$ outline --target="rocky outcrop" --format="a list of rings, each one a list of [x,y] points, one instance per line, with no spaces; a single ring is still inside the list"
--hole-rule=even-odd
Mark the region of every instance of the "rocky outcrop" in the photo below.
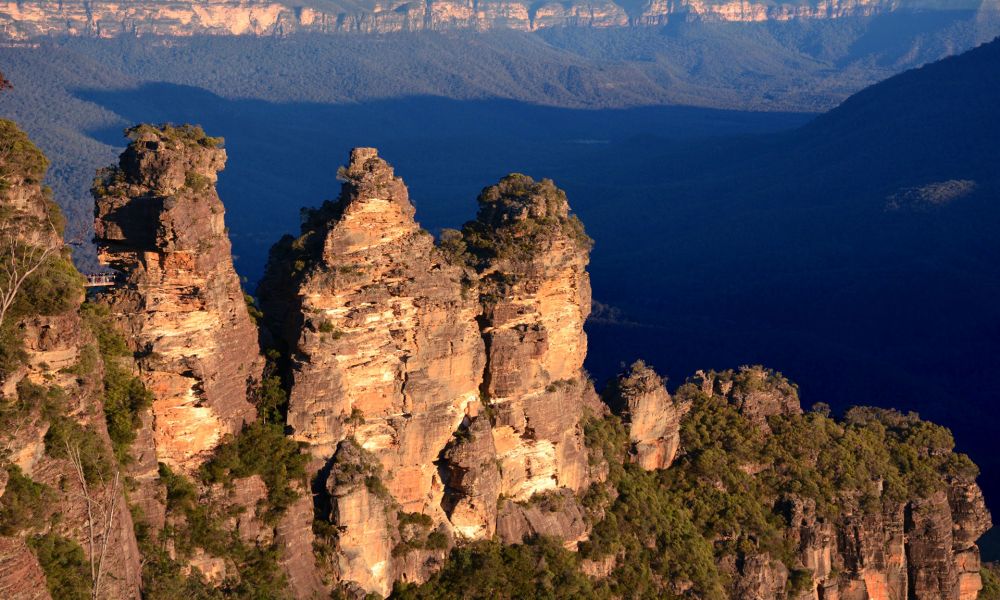
[[[62,215],[41,182],[48,164],[43,155],[13,123],[0,119],[0,254],[3,263],[29,275],[23,281],[6,270],[0,278],[0,291],[16,291],[0,322],[0,406],[0,469],[4,470],[0,546],[0,596],[15,598],[48,598],[44,568],[26,541],[42,535],[82,549],[84,558],[99,564],[100,581],[86,583],[97,588],[97,597],[139,599],[141,561],[125,496],[124,479],[112,457],[112,447],[104,412],[104,365],[97,349],[97,340],[79,315],[84,298],[83,279],[72,266],[61,238]],[[10,499],[16,488],[37,487],[37,495]],[[18,472],[20,486],[11,486],[10,472]],[[91,514],[100,515],[100,523],[93,523]],[[10,287],[15,279],[23,284]]]
[[[223,206],[215,190],[217,172],[224,167],[226,152],[197,128],[140,126],[129,131],[131,142],[116,167],[105,170],[95,183],[95,229],[100,261],[119,273],[119,283],[102,296],[140,360],[142,381],[154,395],[151,424],[157,461],[190,472],[199,465],[225,434],[236,432],[256,415],[248,399],[249,390],[261,376],[263,362],[258,349],[256,329],[248,314],[239,280],[232,263],[231,246],[226,233]]]
[[[559,488],[581,491],[590,482],[580,420],[588,409],[600,413],[600,403],[582,367],[588,343],[582,326],[590,311],[590,280],[586,270],[591,243],[578,219],[570,214],[566,195],[549,180],[537,182],[526,176],[514,174],[485,189],[478,199],[480,208],[476,221],[468,223],[463,230],[463,243],[479,273],[483,311],[481,324],[487,352],[487,363],[482,385],[493,423],[494,440],[501,471],[501,495],[515,501],[525,501],[535,494]]]
[[[606,0],[531,3],[523,0],[497,0],[486,2],[459,0],[404,2],[400,0],[370,0],[360,3],[324,3],[322,7],[300,6],[267,0],[213,0],[209,2],[176,1],[172,3],[66,0],[55,4],[37,0],[5,3],[0,9],[0,21],[6,38],[18,40],[51,35],[110,37],[121,35],[278,35],[299,32],[339,33],[384,33],[404,31],[467,29],[475,30],[510,29],[529,31],[558,26],[585,27],[655,26],[677,21],[750,22],[826,19],[872,16],[907,8],[897,0],[832,0],[820,2],[767,2],[763,0],[653,0],[637,5],[626,5]]]
[[[441,247],[416,223],[405,185],[374,149],[357,148],[339,174],[345,182],[339,199],[305,214],[302,234],[276,244],[258,293],[274,339],[287,355],[290,387],[288,422],[292,436],[309,447],[315,472],[329,465],[330,520],[338,529],[334,578],[382,594],[397,579],[423,581],[443,557],[452,537],[468,540],[492,538],[500,521],[511,538],[545,531],[572,543],[585,537],[587,526],[582,517],[547,523],[552,515],[534,511],[501,518],[497,508],[500,497],[525,503],[538,493],[570,494],[583,490],[592,480],[580,423],[587,409],[600,413],[602,407],[582,369],[587,341],[582,329],[591,301],[586,267],[590,241],[569,211],[565,196],[550,182],[536,183],[522,176],[507,179],[482,194],[480,217]],[[378,465],[378,485],[367,475],[367,485],[341,479],[355,448]],[[413,515],[428,528],[415,538],[392,515]],[[530,229],[530,237],[514,239]]]
[[[468,539],[491,539],[496,530],[497,510],[501,480],[493,434],[488,418],[482,415],[472,419],[466,427],[460,430],[455,439],[444,452],[442,463],[442,480],[445,486],[445,491],[442,505],[451,523],[459,536]]]
[[[880,511],[865,511],[846,497],[839,508],[841,514],[834,520],[818,517],[814,501],[791,497],[782,502],[787,528],[785,535],[797,552],[795,558],[808,583],[794,598],[824,598],[894,600],[935,599],[974,600],[982,586],[978,548],[972,542],[988,530],[992,523],[979,489],[974,483],[955,479],[943,490],[904,503],[887,501]],[[784,589],[791,575],[786,565],[757,554],[738,566],[732,562],[721,566],[731,574],[734,592],[741,598],[780,598],[774,591]]]
[[[742,366],[737,371],[709,372],[698,371],[692,380],[707,395],[718,395],[724,397],[738,409],[740,413],[763,430],[768,431],[767,418],[771,416],[801,414],[802,410],[796,385],[791,383],[780,374],[760,366]]]
[[[641,361],[637,361],[610,385],[606,399],[612,408],[619,412],[627,426],[631,443],[630,459],[644,469],[649,470],[663,469],[669,467],[677,453],[680,442],[680,421],[688,406],[673,402],[663,381],[654,370]]]
[[[24,540],[19,538],[0,537],[0,597],[12,600],[52,600],[46,585],[45,575],[35,556],[30,550]]]
[[[405,185],[373,148],[352,150],[349,165],[340,172],[345,181],[340,199],[309,213],[299,239],[287,239],[276,247],[260,290],[261,302],[289,356],[291,387],[288,416],[292,437],[306,444],[317,461],[315,468],[330,460],[349,437],[374,456],[386,475],[383,483],[389,497],[380,499],[361,489],[337,487],[335,519],[340,528],[357,510],[366,514],[391,505],[400,511],[430,515],[437,524],[448,520],[442,507],[445,488],[435,463],[463,420],[479,412],[479,388],[484,362],[483,343],[476,320],[481,309],[465,269],[449,263],[430,235],[416,223]],[[393,568],[388,553],[372,559],[372,531],[355,537],[340,535],[341,575],[371,591],[391,587]],[[377,574],[352,580],[370,560],[383,564]],[[388,541],[376,547],[393,550]]]
[[[417,225],[405,186],[373,149],[354,149],[349,166],[341,172],[346,181],[339,201],[312,212],[300,239],[287,242],[286,257],[273,260],[259,294],[266,311],[281,321],[292,364],[288,421],[294,438],[306,443],[315,457],[328,461],[341,441],[353,436],[365,450],[374,453],[391,477],[384,482],[395,500],[406,511],[439,512],[443,490],[433,463],[467,414],[474,413],[479,402],[478,386],[483,366],[483,349],[475,319],[480,310],[460,268],[447,263],[431,236]],[[276,289],[291,271],[293,275],[293,293]]]
[[[332,501],[330,519],[338,529],[338,553],[337,574],[340,580],[353,583],[365,590],[387,596],[393,585],[392,551],[397,540],[394,535],[392,518],[393,502],[382,482],[381,465],[354,440],[350,439],[340,443],[334,459],[334,464],[327,482],[327,490]]]
[[[507,544],[518,544],[540,536],[560,540],[565,547],[575,550],[579,542],[583,541],[587,538],[590,526],[577,496],[567,489],[560,489],[535,496],[524,502],[516,502],[505,500],[499,511],[497,526],[497,537]]]

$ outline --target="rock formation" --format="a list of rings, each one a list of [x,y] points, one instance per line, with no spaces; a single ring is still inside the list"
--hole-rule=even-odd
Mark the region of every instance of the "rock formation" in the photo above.
[[[989,514],[978,492],[963,501],[956,498],[969,492],[969,484],[956,481],[948,490],[907,503],[889,503],[880,514],[868,515],[852,514],[849,506],[844,506],[844,515],[834,523],[816,517],[815,506],[799,501],[790,506],[788,516],[789,535],[798,542],[798,558],[810,574],[821,598],[873,598],[889,600],[932,599],[975,600],[981,586],[978,549],[967,541],[972,536],[979,537],[990,527]],[[773,566],[758,578],[758,582],[779,582],[783,585],[788,573],[781,566]],[[748,586],[750,578],[745,572],[737,576]],[[953,528],[965,532],[963,536],[953,535]]]
[[[128,131],[132,141],[121,157],[118,167],[104,171],[95,183],[95,229],[100,261],[120,273],[121,282],[101,298],[110,307],[135,352],[141,357],[142,379],[154,396],[151,425],[156,460],[187,472],[197,467],[226,433],[234,433],[256,416],[248,395],[251,387],[261,376],[263,361],[258,350],[257,330],[249,317],[240,284],[232,263],[231,248],[224,223],[224,209],[215,189],[217,172],[224,167],[226,152],[197,128],[141,126]]]
[[[407,511],[440,511],[442,489],[434,462],[465,416],[476,411],[483,360],[482,342],[475,321],[479,309],[473,294],[462,287],[463,270],[447,263],[429,234],[418,227],[404,184],[372,149],[355,149],[343,174],[346,180],[340,200],[311,213],[303,236],[288,245],[294,253],[299,246],[306,253],[292,257],[292,271],[297,266],[294,311],[286,311],[285,324],[292,366],[288,421],[294,438],[307,443],[314,456],[328,461],[342,440],[351,437],[378,457],[390,477],[384,482],[400,506]],[[280,317],[279,296],[261,287],[261,300],[269,314]],[[274,262],[269,277],[285,279],[283,263]]]
[[[479,412],[479,385],[483,368],[483,344],[475,319],[481,310],[463,268],[448,263],[443,253],[435,247],[433,237],[418,226],[404,184],[372,148],[352,150],[349,165],[340,172],[345,181],[340,199],[308,214],[300,239],[287,239],[275,249],[259,294],[266,313],[277,322],[278,339],[285,342],[291,363],[288,421],[293,438],[306,443],[320,466],[343,451],[345,440],[354,440],[381,463],[388,499],[373,498],[363,489],[336,487],[336,505],[360,508],[388,503],[402,511],[426,513],[439,522],[446,520],[442,507],[444,487],[434,463],[464,419]],[[344,576],[368,589],[385,590],[391,587],[392,568],[386,564],[369,580],[351,579],[354,567],[347,568]],[[340,535],[341,553],[353,556],[352,540],[371,552],[371,532],[355,537]],[[353,511],[345,508],[335,510],[336,519],[346,519]],[[390,534],[387,529],[377,537],[388,541]]]
[[[810,3],[751,0],[654,0],[631,8],[606,0],[531,3],[523,0],[501,0],[474,3],[460,0],[405,2],[398,0],[371,0],[361,3],[326,3],[322,7],[298,6],[267,0],[213,0],[209,2],[182,1],[169,3],[67,0],[54,4],[36,0],[6,3],[0,11],[0,22],[8,39],[22,40],[45,35],[68,35],[102,37],[122,35],[277,35],[299,32],[341,33],[384,33],[406,31],[463,29],[479,30],[498,29],[534,30],[559,26],[584,27],[656,26],[678,21],[761,22],[872,16],[906,8],[897,0],[834,0]]]
[[[406,561],[392,559],[393,544],[406,544],[392,519],[360,522],[356,514],[371,512],[372,506],[429,516],[433,528],[443,524],[452,536],[468,540],[490,538],[496,530],[498,498],[527,503],[536,493],[566,489],[579,492],[591,481],[580,423],[586,406],[601,411],[592,387],[581,369],[587,343],[581,327],[589,309],[589,281],[585,270],[589,241],[569,211],[564,195],[549,182],[537,184],[519,175],[483,192],[479,220],[467,226],[468,247],[482,256],[439,249],[430,235],[418,227],[403,183],[373,149],[358,148],[340,174],[345,183],[338,201],[307,212],[301,237],[284,239],[274,250],[259,294],[275,338],[288,354],[291,387],[287,420],[294,438],[307,444],[318,469],[331,460],[334,479],[346,444],[355,444],[379,462],[386,498],[358,485],[329,484],[332,521],[359,535],[339,535],[340,575],[365,589],[384,592],[406,568]],[[471,245],[497,243],[496,250],[528,228],[533,236],[520,241],[524,255],[493,254]],[[581,519],[565,532],[565,539],[579,540],[586,534]],[[379,565],[375,575],[361,576],[371,565]],[[421,580],[419,569],[409,578]]]
[[[102,380],[104,369],[93,334],[78,313],[84,299],[82,278],[73,267],[61,238],[62,215],[41,182],[48,164],[43,155],[13,123],[0,119],[0,255],[5,268],[0,277],[0,296],[13,298],[0,319],[0,549],[0,597],[44,600],[52,596],[46,591],[45,568],[53,565],[39,561],[38,548],[46,544],[78,548],[83,561],[94,560],[98,580],[88,578],[86,594],[96,589],[98,597],[133,599],[140,598],[140,557],[125,496],[124,477],[113,461],[111,443],[105,418]]]
[[[662,378],[640,360],[610,385],[602,404],[583,368],[590,289],[587,266],[592,243],[554,183],[513,174],[480,193],[478,218],[435,239],[417,225],[406,187],[374,149],[352,150],[338,200],[304,212],[302,234],[276,243],[259,290],[267,327],[262,338],[279,350],[265,371],[251,319],[233,266],[214,180],[226,154],[198,128],[139,126],[116,168],[103,172],[94,186],[101,258],[121,275],[100,297],[112,315],[82,303],[81,278],[65,260],[52,205],[38,184],[45,165],[19,132],[1,131],[29,152],[0,154],[0,224],[50,262],[0,328],[0,445],[0,595],[47,600],[54,576],[45,544],[81,549],[86,559],[108,543],[98,597],[135,598],[168,590],[252,590],[267,597],[388,596],[396,583],[421,584],[448,565],[454,546],[473,564],[498,543],[524,545],[501,550],[520,569],[537,569],[549,586],[554,574],[580,586],[645,582],[646,592],[786,600],[973,600],[982,586],[977,539],[992,525],[970,460],[957,453],[947,430],[892,410],[854,409],[841,421],[800,409],[797,386],[762,366],[699,373],[670,395]],[[115,396],[105,371],[136,381],[129,352],[106,355],[115,324],[124,333],[139,376],[152,394],[152,408],[126,415],[133,437],[115,438],[121,415],[105,410]],[[88,507],[113,518],[97,535],[89,529]],[[123,464],[138,486],[106,485]],[[130,508],[143,515],[144,536],[134,532]]]
[[[562,487],[580,491],[590,483],[580,422],[586,408],[600,411],[593,388],[582,368],[588,343],[582,326],[590,311],[590,282],[586,270],[591,242],[576,217],[570,215],[566,195],[549,180],[537,182],[523,175],[511,175],[481,192],[477,220],[464,226],[463,241],[479,272],[483,307],[482,329],[487,351],[487,364],[482,386],[493,420],[493,435],[502,474],[500,493],[507,498],[522,502],[537,493]]]
[[[628,428],[631,445],[630,458],[645,470],[655,470],[669,467],[677,452],[680,442],[680,421],[687,407],[672,401],[663,381],[654,370],[641,361],[637,361],[610,386],[607,400],[610,406],[621,414]]]
[[[767,417],[775,415],[794,415],[802,412],[796,386],[788,382],[778,373],[774,373],[760,366],[742,366],[735,372],[731,371],[719,372],[711,371],[707,373],[700,371],[694,376],[694,382],[701,387],[702,392],[708,395],[716,394],[727,398],[742,414],[764,430],[768,430]]]

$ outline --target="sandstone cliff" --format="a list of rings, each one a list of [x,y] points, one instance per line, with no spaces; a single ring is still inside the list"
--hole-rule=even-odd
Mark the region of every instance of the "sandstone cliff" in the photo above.
[[[494,439],[502,475],[500,493],[515,501],[527,500],[534,494],[562,487],[580,491],[590,482],[580,422],[585,409],[600,410],[593,388],[582,367],[588,345],[582,326],[590,311],[590,283],[586,268],[591,244],[576,216],[571,216],[565,194],[547,179],[537,183],[524,175],[512,175],[481,192],[477,220],[464,226],[463,242],[480,275],[483,310],[481,325],[488,355],[482,388],[491,412]]]
[[[101,257],[120,275],[84,306],[80,279],[62,251],[55,208],[39,184],[45,161],[16,129],[3,131],[15,143],[0,155],[0,225],[45,265],[0,324],[0,467],[0,593],[17,598],[60,598],[67,564],[87,595],[89,557],[103,556],[97,597],[362,597],[397,592],[405,598],[497,596],[754,598],[796,600],[973,600],[982,586],[977,539],[992,525],[970,460],[957,452],[949,431],[908,414],[873,408],[854,408],[838,421],[822,406],[803,412],[796,385],[762,366],[699,373],[675,390],[640,360],[609,385],[602,403],[583,369],[591,289],[586,268],[592,243],[554,183],[513,174],[482,190],[476,219],[435,239],[417,224],[405,184],[373,148],[352,150],[338,200],[304,212],[302,234],[276,243],[260,291],[269,361],[266,367],[232,260],[214,182],[226,154],[198,128],[139,126],[117,168],[103,172],[94,186]],[[123,471],[137,483],[124,494]]]
[[[82,568],[90,560],[94,566],[80,582],[81,591],[111,598],[140,598],[140,557],[125,496],[124,477],[112,455],[112,443],[106,421],[104,370],[94,333],[78,312],[84,298],[82,280],[69,261],[69,252],[61,240],[61,214],[41,182],[47,163],[39,151],[11,122],[0,120],[0,253],[4,266],[0,279],[0,295],[4,301],[0,329],[0,579],[0,596],[12,598],[50,598],[45,576],[55,568]]]
[[[142,379],[154,396],[150,426],[157,461],[188,472],[196,468],[227,433],[234,433],[256,416],[248,397],[252,385],[261,378],[263,361],[258,350],[257,331],[248,314],[239,280],[232,263],[231,250],[224,223],[224,209],[213,186],[227,156],[215,141],[194,128],[155,128],[143,125],[128,132],[132,141],[117,166],[103,172],[95,183],[95,229],[100,261],[117,272],[121,282],[102,296],[140,360]]]
[[[434,244],[433,237],[418,226],[404,184],[373,149],[354,149],[347,167],[340,172],[345,183],[339,200],[308,213],[300,238],[286,240],[276,248],[260,291],[261,301],[289,355],[291,388],[287,418],[292,437],[307,444],[318,468],[333,458],[338,473],[337,457],[356,445],[379,462],[379,484],[389,495],[379,498],[363,487],[331,484],[334,523],[354,533],[340,534],[341,577],[385,594],[394,580],[392,520],[371,521],[366,515],[397,511],[426,514],[436,523],[447,521],[442,507],[444,487],[435,462],[464,420],[480,412],[478,387],[484,363],[483,344],[475,321],[480,309],[462,268],[449,264]]]
[[[654,370],[641,361],[636,361],[628,371],[617,378],[609,388],[606,399],[610,406],[621,414],[627,426],[631,443],[629,458],[645,470],[663,469],[669,467],[677,453],[680,443],[680,421],[688,406],[672,400],[663,381]]]
[[[761,0],[651,0],[638,4],[596,0],[533,3],[522,0],[497,0],[483,3],[460,0],[405,2],[398,0],[371,0],[361,3],[325,3],[314,7],[262,0],[213,0],[209,2],[133,2],[66,0],[58,3],[35,1],[8,2],[0,7],[0,21],[6,38],[20,40],[49,35],[70,35],[104,37],[123,35],[282,35],[300,31],[327,33],[355,32],[370,33],[457,29],[512,29],[528,31],[557,26],[596,27],[659,25],[677,21],[761,22],[870,16],[907,8],[901,0],[835,0],[820,2],[768,2]]]
[[[331,462],[330,513],[321,515],[342,530],[337,541],[337,573],[341,580],[385,594],[396,577],[420,581],[430,573],[427,567],[414,568],[414,556],[438,548],[444,535],[465,540],[489,539],[497,529],[499,498],[508,498],[516,523],[523,503],[542,491],[583,490],[590,476],[580,425],[585,405],[599,406],[581,367],[587,344],[581,327],[589,309],[589,283],[585,270],[589,241],[569,215],[565,198],[549,181],[538,185],[524,178],[512,180],[537,189],[523,198],[513,196],[510,180],[484,193],[479,224],[470,224],[467,234],[505,222],[510,227],[480,232],[478,243],[513,235],[515,230],[555,223],[566,226],[523,241],[526,254],[513,260],[500,255],[476,259],[436,247],[432,236],[418,227],[404,184],[373,149],[358,148],[340,173],[345,183],[338,201],[307,212],[301,237],[285,239],[275,247],[259,294],[276,340],[288,355],[290,388],[288,419],[292,437],[309,445],[316,470]],[[337,479],[342,456],[354,456],[353,446],[378,462],[378,486],[348,485]],[[397,518],[371,520],[365,514],[416,514],[427,520],[421,540],[408,539]],[[527,525],[505,526],[505,536],[515,541],[536,531]],[[585,536],[582,518],[561,533],[569,541]],[[560,536],[559,526],[547,526],[545,531]]]

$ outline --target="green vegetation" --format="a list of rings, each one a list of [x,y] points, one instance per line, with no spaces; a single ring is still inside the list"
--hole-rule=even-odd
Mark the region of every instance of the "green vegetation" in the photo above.
[[[824,405],[809,413],[769,417],[770,432],[741,415],[735,404],[750,391],[774,392],[797,398],[797,388],[776,372],[743,371],[714,374],[734,384],[728,397],[704,394],[699,386],[688,383],[675,392],[675,399],[692,406],[680,425],[683,453],[668,470],[649,472],[624,461],[630,441],[619,417],[585,418],[584,431],[592,463],[609,462],[608,482],[594,485],[581,501],[594,525],[589,540],[581,544],[579,558],[570,556],[539,562],[539,548],[529,545],[501,548],[479,543],[454,551],[444,569],[424,586],[399,586],[396,593],[399,598],[507,598],[523,596],[572,597],[541,590],[548,580],[574,581],[580,576],[578,561],[622,557],[606,579],[588,583],[587,597],[665,598],[688,597],[723,599],[731,593],[729,573],[718,565],[762,555],[784,563],[789,570],[788,589],[793,592],[810,588],[812,574],[795,560],[795,549],[786,537],[788,501],[813,503],[820,518],[837,520],[848,503],[858,512],[881,514],[885,507],[940,490],[948,477],[971,481],[978,471],[965,455],[954,453],[953,437],[945,428],[920,420],[917,415],[876,408],[852,408],[841,422],[831,419]],[[508,585],[501,586],[477,569],[488,569]],[[532,559],[514,570],[508,566],[528,558]]]
[[[98,342],[98,349],[104,365],[104,410],[109,434],[118,461],[124,464],[131,460],[129,449],[136,436],[136,432],[141,425],[141,413],[152,404],[152,395],[144,386],[122,363],[131,356],[124,339],[114,325],[108,308],[102,304],[87,302],[81,308],[81,315]]]
[[[277,547],[246,544],[233,530],[226,527],[226,520],[236,515],[204,497],[200,497],[196,487],[192,482],[161,464],[160,477],[167,490],[167,509],[171,516],[158,544],[151,539],[145,528],[141,527],[137,535],[146,560],[143,572],[145,596],[156,600],[219,599],[236,598],[254,600],[289,598],[288,583],[278,562]],[[196,571],[186,576],[181,571],[182,560],[190,557],[197,547],[211,555],[231,560],[236,564],[238,575],[225,579],[218,588],[211,587]],[[162,543],[169,537],[179,555],[178,560],[171,559]]]
[[[207,135],[201,126],[188,124],[176,125],[165,123],[160,125],[142,124],[126,129],[124,133],[126,137],[134,141],[146,135],[153,135],[166,142],[178,142],[187,146],[201,146],[209,148],[221,147],[224,143],[224,139],[220,137],[212,137]]]
[[[459,251],[472,253],[479,261],[500,258],[516,260],[528,260],[547,245],[556,235],[563,235],[574,241],[581,251],[589,251],[593,242],[586,234],[581,221],[574,215],[570,214],[565,192],[547,178],[538,182],[523,174],[512,174],[505,177],[497,184],[484,189],[478,198],[479,212],[477,219],[463,226],[463,243],[459,243],[450,232],[446,238],[442,235],[442,245],[447,244],[447,250],[453,254]]]
[[[191,171],[186,174],[185,179],[185,186],[197,193],[207,190],[213,184],[210,178],[197,172]]]
[[[0,380],[16,369],[24,362],[23,342],[17,328],[17,323],[24,319],[36,316],[50,316],[62,314],[76,307],[83,297],[83,278],[71,263],[68,254],[53,253],[48,255],[38,269],[25,279],[0,325]],[[19,257],[42,252],[24,245],[16,251]],[[4,275],[0,273],[0,286],[5,286],[7,282]]]
[[[298,496],[291,484],[297,480],[306,482],[305,465],[308,461],[308,456],[300,452],[300,445],[286,436],[281,425],[258,420],[247,425],[237,434],[217,447],[211,460],[204,464],[200,473],[204,482],[229,484],[233,479],[257,475],[261,477],[268,489],[269,518],[275,519],[291,505]]]
[[[51,491],[47,486],[40,484],[23,474],[20,468],[16,465],[11,464],[6,467],[8,478],[3,495],[0,499],[0,535],[12,536],[21,531],[33,529],[43,525],[47,510],[47,501],[51,496]]]
[[[58,416],[50,420],[50,426],[44,438],[45,448],[46,453],[53,458],[68,459],[72,458],[71,452],[78,452],[85,478],[88,483],[95,483],[108,480],[113,471],[112,466],[112,459],[96,431],[91,426],[84,426],[68,416]]]
[[[0,119],[0,194],[10,188],[12,177],[23,177],[28,184],[41,182],[48,168],[48,160],[43,153],[13,121],[5,119]]]
[[[255,325],[259,325],[264,318],[264,314],[258,307],[256,299],[251,294],[244,293],[244,300],[249,315]]]
[[[695,594],[705,599],[724,598],[723,581],[714,561],[712,544],[695,522],[692,513],[677,494],[662,481],[660,472],[647,472],[632,464],[623,464],[628,443],[628,437],[619,419],[613,416],[603,419],[588,419],[585,423],[586,440],[595,455],[610,462],[609,486],[595,485],[584,499],[584,505],[591,509],[605,507],[606,516],[595,524],[590,540],[581,546],[581,555],[585,558],[597,559],[622,552],[630,559],[621,562],[606,583],[611,592],[617,596],[638,597],[657,597],[665,593],[663,582],[689,582]]]
[[[17,395],[14,401],[0,400],[0,428],[14,430],[24,421],[31,418],[36,409],[45,419],[51,419],[64,413],[66,405],[66,394],[60,387],[56,386],[47,387],[36,384],[27,379],[22,379],[17,386]]]
[[[446,550],[449,546],[449,539],[447,534],[440,530],[432,530],[433,520],[430,516],[420,513],[409,513],[400,511],[397,515],[397,526],[402,539],[392,550],[393,556],[402,556],[412,551],[421,549],[432,550]]]
[[[995,563],[984,563],[980,571],[982,579],[983,587],[979,593],[978,600],[1000,600],[1000,564]]]
[[[566,550],[558,543],[542,537],[522,545],[508,546],[495,542],[479,542],[453,550],[446,565],[426,583],[420,586],[403,583],[397,584],[392,597],[404,600],[438,599],[449,598],[492,599],[548,598],[552,599],[611,598],[609,594],[580,571],[580,557],[575,553]]]
[[[91,596],[91,586],[89,565],[83,550],[75,541],[50,533],[29,539],[29,544],[34,551],[45,574],[47,587],[51,597],[63,600],[88,600]]]

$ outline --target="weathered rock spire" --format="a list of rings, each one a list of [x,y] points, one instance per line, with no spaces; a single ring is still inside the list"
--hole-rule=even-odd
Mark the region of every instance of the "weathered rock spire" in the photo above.
[[[215,188],[218,173],[227,158],[217,139],[208,137],[198,128],[142,125],[128,131],[131,142],[122,155],[118,166],[105,170],[94,184],[96,222],[95,229],[100,261],[122,273],[120,284],[103,296],[141,359],[142,379],[154,395],[151,423],[156,460],[189,472],[200,464],[225,434],[238,431],[244,423],[255,419],[255,409],[248,400],[249,387],[261,376],[263,362],[258,348],[256,328],[248,313],[240,283],[232,263],[231,248],[224,222],[224,209]]]
[[[285,239],[275,247],[260,292],[261,301],[289,355],[292,382],[287,420],[295,439],[307,443],[317,470],[330,459],[368,453],[379,463],[384,497],[362,486],[330,481],[331,516],[340,528],[339,569],[342,579],[385,594],[405,562],[391,557],[394,520],[383,521],[378,535],[366,515],[378,507],[428,515],[435,524],[448,521],[442,507],[444,487],[435,462],[464,419],[479,412],[479,387],[484,361],[483,343],[475,320],[480,309],[463,269],[448,262],[430,234],[418,227],[405,185],[373,148],[357,148],[351,152],[349,164],[338,172],[344,181],[339,200],[306,213],[301,237]]]
[[[517,173],[482,191],[477,219],[464,226],[463,238],[481,276],[482,330],[488,352],[483,388],[495,417],[493,432],[502,472],[501,494],[522,501],[536,493],[561,487],[578,490],[590,483],[580,421],[587,404],[600,411],[593,388],[582,368],[587,346],[583,325],[590,311],[590,281],[586,270],[591,243],[578,219],[571,215],[565,193],[548,180],[537,181]]]

